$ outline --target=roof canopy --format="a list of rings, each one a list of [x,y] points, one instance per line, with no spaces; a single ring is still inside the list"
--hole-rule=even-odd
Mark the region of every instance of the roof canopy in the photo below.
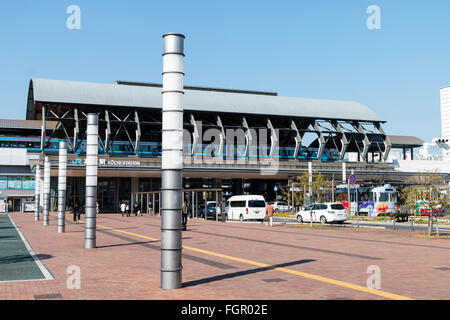
[[[389,136],[389,138],[392,144],[392,148],[415,147],[419,147],[423,146],[424,141],[419,138],[412,136],[399,136],[393,135],[395,136]]]
[[[357,102],[275,96],[256,94],[212,91],[208,90],[193,90],[185,89],[184,110],[224,113],[255,114],[261,115],[284,116],[321,119],[352,120],[375,122],[384,122],[376,113],[367,107]],[[78,105],[117,106],[124,107],[161,109],[162,101],[161,88],[135,85],[109,84],[55,80],[39,79],[32,79],[29,86],[27,119],[31,119],[34,114],[34,107],[36,102],[49,103],[60,103]]]

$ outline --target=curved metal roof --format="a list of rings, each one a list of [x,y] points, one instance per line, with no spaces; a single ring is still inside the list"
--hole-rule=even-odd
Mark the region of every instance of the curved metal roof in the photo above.
[[[411,136],[404,136],[390,135],[389,138],[392,144],[392,148],[400,148],[413,146],[414,147],[419,147],[423,146],[424,142],[423,140],[417,137]]]
[[[349,101],[330,100],[248,94],[194,90],[185,90],[184,110],[229,113],[254,114],[301,117],[324,119],[357,120],[375,122],[384,122],[375,112],[360,103]],[[125,85],[82,82],[40,79],[34,79],[30,81],[27,116],[34,114],[34,102],[62,103],[143,108],[161,108],[162,101],[161,88]]]

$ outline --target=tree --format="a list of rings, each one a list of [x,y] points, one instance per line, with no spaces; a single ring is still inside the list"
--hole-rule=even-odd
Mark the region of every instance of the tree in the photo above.
[[[429,210],[429,217],[427,233],[430,237],[433,227],[433,216],[436,216],[435,212],[439,209],[447,207],[450,205],[450,194],[449,185],[445,183],[442,177],[436,174],[428,172],[424,173],[421,173],[409,179],[409,185],[403,188],[400,192],[399,196],[404,202],[406,207],[413,209],[419,209],[423,208]]]
[[[288,180],[288,186],[280,188],[281,192],[282,199],[288,203],[289,205],[300,206],[304,205],[309,198],[307,194],[309,190],[309,172],[304,172],[293,180]],[[316,202],[323,202],[325,199],[327,191],[331,185],[329,181],[320,173],[314,171],[312,175],[312,184],[311,188],[312,192],[311,198],[313,199],[316,198]]]

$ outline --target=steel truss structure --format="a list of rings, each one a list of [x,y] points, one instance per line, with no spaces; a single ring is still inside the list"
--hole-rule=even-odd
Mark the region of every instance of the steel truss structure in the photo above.
[[[326,151],[338,154],[335,160],[343,160],[347,152],[356,152],[360,160],[368,161],[368,154],[379,155],[379,161],[386,161],[392,146],[391,142],[382,128],[382,122],[375,122],[354,120],[318,119],[277,116],[205,112],[184,110],[184,128],[190,135],[185,134],[184,154],[198,155],[202,153],[203,133],[209,129],[214,129],[218,137],[214,156],[222,157],[227,150],[226,137],[228,130],[242,130],[246,136],[244,141],[237,141],[237,152],[244,157],[250,157],[250,147],[260,141],[255,134],[261,129],[267,130],[268,157],[275,157],[278,148],[290,148],[289,159],[301,161],[299,156],[303,150],[315,149],[315,158],[320,160]],[[68,141],[68,148],[70,152],[83,153],[86,139],[87,114],[94,112],[98,114],[99,128],[99,145],[106,154],[112,153],[116,150],[130,154],[144,157],[148,146],[143,147],[142,143],[147,142],[156,143],[152,148],[156,153],[161,151],[161,140],[162,116],[161,109],[61,104],[43,104],[36,101],[34,118],[42,120],[41,137],[41,149],[46,149],[54,139],[64,139]],[[50,132],[46,127],[46,121],[54,121],[58,124]]]

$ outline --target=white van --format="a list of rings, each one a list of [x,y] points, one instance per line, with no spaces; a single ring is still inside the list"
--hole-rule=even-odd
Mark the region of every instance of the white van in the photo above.
[[[226,204],[226,219],[231,220],[239,220],[242,222],[248,220],[258,220],[263,221],[265,216],[265,211],[266,203],[264,197],[259,195],[244,195],[240,196],[233,196],[229,198]]]

